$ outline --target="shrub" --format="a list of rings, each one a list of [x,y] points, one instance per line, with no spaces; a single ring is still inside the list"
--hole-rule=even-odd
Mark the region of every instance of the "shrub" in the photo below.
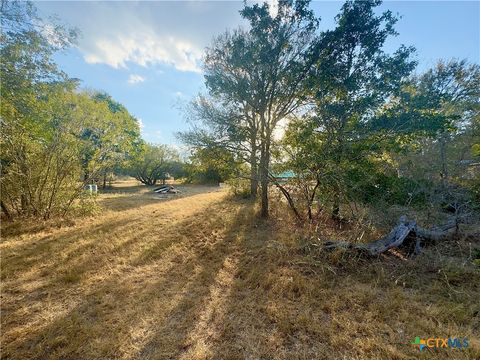
[[[229,185],[229,189],[232,195],[236,197],[245,198],[251,197],[250,196],[250,182],[248,179],[238,178],[234,178],[226,181],[227,184]]]

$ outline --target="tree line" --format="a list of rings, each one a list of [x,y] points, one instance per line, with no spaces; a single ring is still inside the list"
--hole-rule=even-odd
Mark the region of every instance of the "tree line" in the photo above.
[[[4,215],[11,219],[20,216],[29,216],[47,219],[53,216],[64,216],[78,205],[78,200],[86,196],[84,189],[86,184],[97,184],[105,188],[111,173],[121,173],[131,175],[146,184],[151,185],[162,179],[169,173],[178,173],[181,169],[177,152],[163,145],[149,144],[142,140],[138,120],[123,106],[106,93],[82,90],[78,79],[70,79],[53,60],[53,55],[73,45],[77,37],[77,31],[55,23],[51,18],[45,21],[38,16],[35,6],[29,2],[1,1],[2,33],[0,38],[1,116],[0,156],[1,164],[1,208]]]
[[[404,46],[388,53],[384,48],[387,40],[396,35],[395,26],[398,18],[389,11],[378,12],[379,1],[347,1],[341,9],[333,29],[322,31],[308,1],[280,1],[274,14],[267,4],[246,4],[240,13],[249,26],[219,34],[205,51],[204,68],[206,91],[188,104],[185,114],[192,125],[191,129],[178,135],[193,151],[186,162],[175,149],[164,145],[149,144],[142,140],[137,119],[107,93],[82,90],[78,79],[70,79],[53,61],[53,55],[76,43],[77,31],[39,17],[32,2],[1,1],[2,31],[0,40],[1,112],[1,208],[6,217],[29,216],[46,218],[69,213],[85,195],[84,186],[93,182],[105,188],[112,174],[127,174],[150,186],[173,176],[190,182],[215,183],[232,180],[253,198],[260,198],[262,216],[267,218],[272,185],[278,189],[299,221],[313,221],[321,214],[327,213],[339,220],[346,207],[358,202],[413,205],[435,204],[455,212],[479,203],[480,197],[479,165],[480,161],[480,67],[465,60],[440,60],[436,66],[422,73],[416,72],[415,48]],[[289,179],[282,179],[281,173],[290,173]]]
[[[269,214],[269,186],[273,185],[280,190],[298,221],[313,221],[318,214],[328,211],[333,218],[340,219],[342,204],[379,201],[409,205],[436,201],[440,206],[460,208],[460,203],[478,204],[480,183],[479,171],[480,123],[480,67],[465,60],[440,60],[436,66],[422,74],[416,73],[415,49],[410,46],[401,46],[390,52],[385,51],[385,41],[398,34],[394,27],[399,18],[390,11],[378,12],[379,0],[348,1],[342,6],[332,30],[319,31],[319,22],[306,0],[278,2],[278,10],[274,14],[267,4],[246,4],[240,14],[248,23],[248,27],[227,31],[216,38],[206,52],[204,63],[206,93],[200,95],[189,104],[186,114],[192,125],[191,130],[178,134],[181,139],[198,151],[223,152],[240,177],[248,180],[252,198],[260,196],[262,218]],[[277,175],[288,170],[293,176],[286,181]]]

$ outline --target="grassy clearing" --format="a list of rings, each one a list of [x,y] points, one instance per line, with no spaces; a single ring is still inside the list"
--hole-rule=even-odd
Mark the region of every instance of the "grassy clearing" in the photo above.
[[[392,257],[373,260],[353,259],[342,253],[325,254],[301,240],[303,235],[278,216],[266,224],[254,218],[255,206],[252,202],[229,199],[227,193],[213,188],[185,187],[181,196],[166,200],[155,199],[148,190],[131,184],[99,196],[104,212],[99,216],[57,226],[46,224],[5,225],[0,246],[2,264],[2,358],[9,359],[171,359],[297,359],[356,358],[383,359],[426,358],[472,359],[480,357],[480,304],[479,300],[480,276],[471,261],[472,246],[478,246],[478,239],[469,238],[428,250],[417,259],[407,261]],[[420,353],[409,344],[416,337],[468,337],[471,345],[467,350],[425,350]]]

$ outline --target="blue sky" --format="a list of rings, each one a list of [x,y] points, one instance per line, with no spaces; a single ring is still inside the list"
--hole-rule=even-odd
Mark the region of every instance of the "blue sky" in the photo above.
[[[71,76],[81,79],[83,88],[106,91],[115,99],[125,105],[132,114],[141,120],[143,138],[150,142],[178,145],[174,132],[188,128],[180,109],[183,104],[204,90],[201,69],[201,60],[204,48],[208,46],[214,36],[228,29],[245,26],[238,12],[242,7],[243,1],[131,1],[127,2],[113,1],[92,2],[72,1],[44,1],[36,3],[42,16],[56,14],[61,22],[77,27],[82,34],[76,47],[57,55],[56,59],[61,68]],[[438,59],[467,58],[473,62],[480,63],[480,1],[384,1],[379,10],[388,9],[403,16],[396,26],[399,36],[386,43],[386,51],[394,51],[400,44],[411,45],[417,47],[418,71],[422,71],[434,65]],[[317,15],[321,17],[321,29],[334,27],[334,18],[342,5],[342,1],[313,1],[311,5]]]

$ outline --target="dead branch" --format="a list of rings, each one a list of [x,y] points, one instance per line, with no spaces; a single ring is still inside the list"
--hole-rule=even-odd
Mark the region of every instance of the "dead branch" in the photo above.
[[[418,226],[414,220],[408,220],[406,216],[401,216],[397,225],[392,229],[388,235],[378,240],[365,244],[357,244],[344,241],[329,241],[324,243],[324,249],[331,249],[339,248],[344,249],[351,249],[361,251],[373,256],[378,255],[394,247],[398,248],[405,244],[407,238],[415,242],[415,254],[421,253],[421,243],[434,243],[441,240],[445,240],[451,237],[457,230],[458,226],[456,221],[450,222],[442,226],[429,229],[425,229]]]

